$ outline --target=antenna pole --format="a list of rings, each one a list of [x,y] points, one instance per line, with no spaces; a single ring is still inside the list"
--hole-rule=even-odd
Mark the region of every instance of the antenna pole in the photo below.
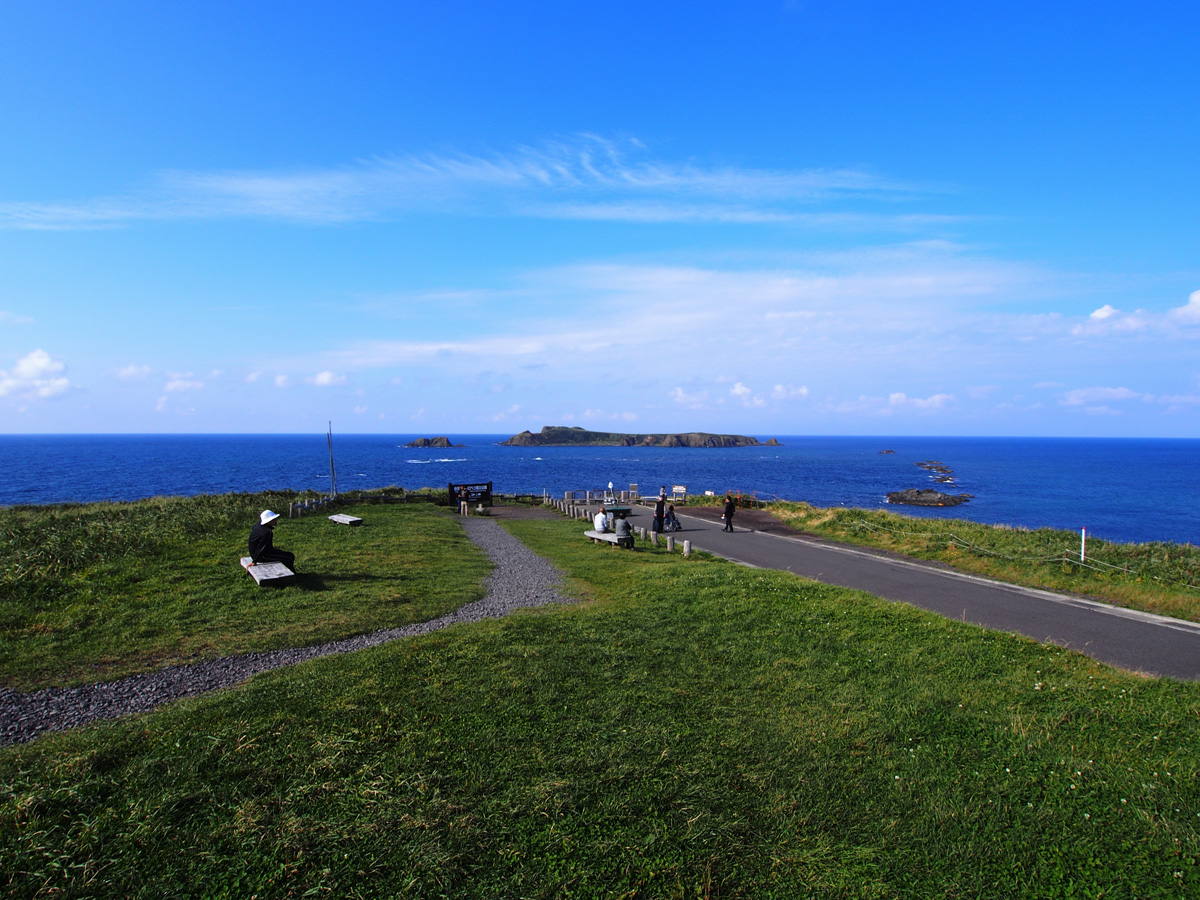
[[[329,450],[330,464],[331,494],[333,498],[337,498],[337,487],[332,444],[332,427],[330,421],[327,436],[327,441]]]

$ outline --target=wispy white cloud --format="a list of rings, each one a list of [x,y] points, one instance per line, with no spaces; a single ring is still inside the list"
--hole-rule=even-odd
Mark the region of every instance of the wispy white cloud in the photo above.
[[[695,410],[708,409],[711,404],[708,390],[686,391],[681,386],[675,386],[670,393],[671,399],[677,404],[689,409]]]
[[[779,170],[718,166],[653,158],[638,141],[613,141],[588,134],[574,138],[487,156],[462,154],[404,156],[366,160],[334,168],[285,171],[171,172],[159,174],[149,186],[118,196],[68,202],[0,201],[0,228],[71,229],[112,227],[148,220],[263,218],[318,224],[383,219],[430,211],[470,214],[646,222],[794,223],[842,227],[927,227],[940,217],[832,212],[823,214],[840,218],[804,219],[809,207],[848,198],[900,198],[929,193],[858,168]]]
[[[129,379],[142,378],[148,376],[151,371],[150,367],[145,365],[139,365],[131,363],[116,371],[116,376],[121,379]]]
[[[1200,331],[1192,327],[1200,324],[1200,291],[1194,291],[1185,305],[1169,309],[1165,312],[1155,312],[1139,309],[1132,313],[1126,313],[1107,304],[1093,311],[1086,320],[1075,324],[1072,329],[1072,334],[1079,337],[1114,336],[1124,334],[1150,334],[1172,336],[1200,337]]]
[[[192,373],[171,375],[164,387],[164,391],[168,393],[187,391],[200,390],[204,388],[205,382],[193,377]]]
[[[319,387],[339,386],[345,384],[347,380],[346,376],[326,370],[318,373],[305,379],[306,383]]]
[[[1150,404],[1165,405],[1168,413],[1177,411],[1189,404],[1178,402],[1183,398],[1157,398],[1153,395],[1139,392],[1123,387],[1092,387],[1065,391],[1058,398],[1061,406],[1073,409],[1092,416],[1111,416],[1120,415],[1127,411],[1132,404]]]
[[[491,416],[491,420],[497,422],[505,421],[510,419],[520,412],[522,408],[520,404],[513,404],[508,408]]]
[[[32,317],[15,314],[0,310],[0,325],[26,325],[31,324],[35,321]]]
[[[776,384],[773,388],[771,394],[771,398],[775,400],[780,400],[803,399],[808,397],[810,391],[807,387],[802,385],[798,387],[790,384],[786,385],[780,384]]]
[[[730,389],[730,393],[740,400],[744,406],[751,407],[761,407],[765,406],[765,401],[762,397],[755,395],[752,389],[739,381]]]
[[[888,399],[889,406],[894,409],[923,411],[938,410],[945,408],[955,402],[955,397],[949,394],[939,393],[926,398],[908,397],[904,392],[893,392]]]
[[[1149,395],[1143,394],[1124,387],[1115,388],[1107,387],[1092,387],[1088,388],[1076,389],[1063,392],[1060,397],[1060,403],[1065,406],[1097,406],[1113,402],[1138,401],[1144,401],[1154,399]]]

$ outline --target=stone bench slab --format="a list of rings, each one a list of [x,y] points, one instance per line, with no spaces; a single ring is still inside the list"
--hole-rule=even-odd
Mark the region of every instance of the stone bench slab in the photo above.
[[[268,585],[283,584],[295,577],[295,573],[282,563],[276,562],[254,564],[252,557],[246,556],[239,561],[259,586]]]

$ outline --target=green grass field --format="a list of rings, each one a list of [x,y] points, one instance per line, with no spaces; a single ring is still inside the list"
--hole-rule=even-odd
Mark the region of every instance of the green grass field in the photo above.
[[[287,509],[288,498],[270,495],[230,495],[222,497],[176,498],[128,504],[0,510],[0,606],[0,684],[20,689],[106,680],[173,664],[255,651],[303,646],[431,619],[482,596],[481,580],[491,568],[484,554],[471,544],[448,512],[428,503],[356,505],[352,498],[336,510],[364,517],[365,525],[353,528],[331,524],[323,512],[279,521],[275,543],[298,554],[300,575],[293,589],[259,588],[240,565],[250,528],[263,508]]]
[[[1200,895],[1200,685],[1132,676],[1070,652],[775,572],[751,570],[698,554],[686,560],[661,548],[617,552],[582,541],[576,522],[556,518],[505,523],[522,540],[564,569],[577,603],[534,610],[261,675],[243,686],[137,716],[0,750],[0,883],[12,897],[818,897],[825,898],[1194,897]],[[429,550],[429,564],[451,571],[465,548],[451,530]],[[407,531],[447,521],[441,511],[413,505],[403,521]]]

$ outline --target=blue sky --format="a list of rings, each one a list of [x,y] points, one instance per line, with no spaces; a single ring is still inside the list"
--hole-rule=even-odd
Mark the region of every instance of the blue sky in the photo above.
[[[0,16],[0,429],[4,432],[315,432],[424,434],[509,433],[561,423],[608,431],[653,432],[1200,437],[1200,3],[522,2],[434,3],[9,3]]]

